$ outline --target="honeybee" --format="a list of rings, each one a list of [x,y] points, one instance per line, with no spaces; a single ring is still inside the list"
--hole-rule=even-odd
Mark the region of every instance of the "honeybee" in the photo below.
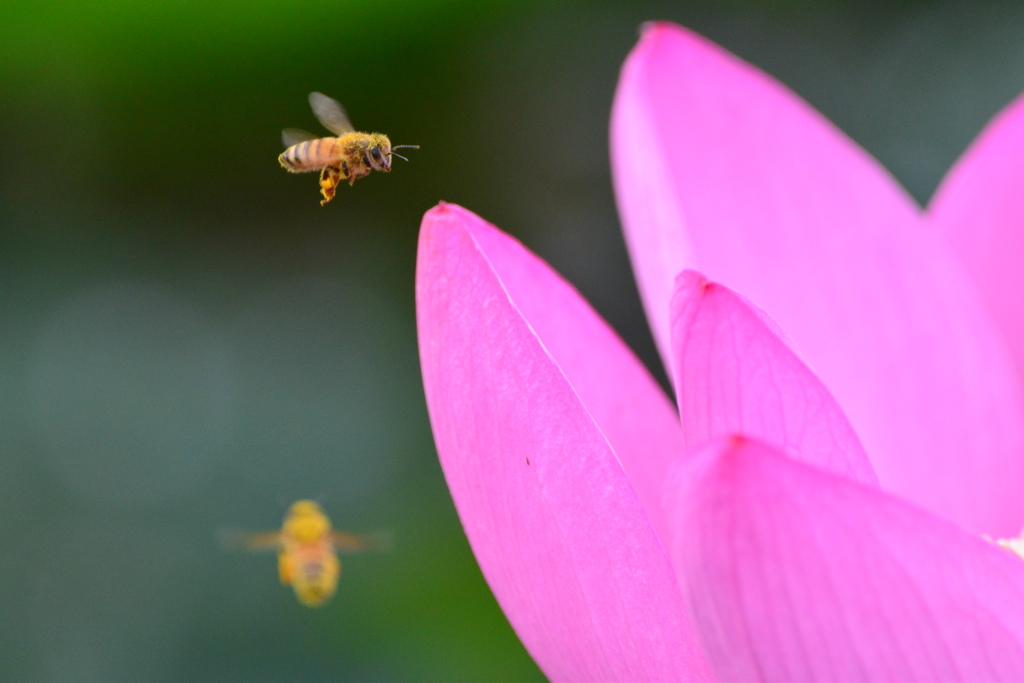
[[[319,607],[328,601],[335,593],[341,570],[338,554],[349,554],[375,550],[382,551],[390,549],[390,535],[385,532],[363,535],[333,530],[329,519],[318,504],[311,500],[298,500],[289,508],[280,531],[264,533],[246,533],[228,532],[222,536],[222,542],[229,547],[252,550],[277,549],[279,576],[282,584],[292,586],[300,603],[309,607]]]
[[[309,94],[309,102],[314,113],[323,126],[338,137],[318,137],[303,130],[290,128],[283,130],[282,141],[287,149],[278,157],[281,166],[292,173],[310,172],[320,170],[320,182],[322,197],[321,206],[333,199],[336,187],[341,180],[348,179],[350,186],[354,184],[355,180],[370,174],[371,170],[390,172],[392,155],[407,161],[406,157],[396,154],[395,150],[404,148],[419,149],[419,145],[401,145],[392,147],[389,139],[385,134],[356,132],[340,104],[331,98],[316,91]]]

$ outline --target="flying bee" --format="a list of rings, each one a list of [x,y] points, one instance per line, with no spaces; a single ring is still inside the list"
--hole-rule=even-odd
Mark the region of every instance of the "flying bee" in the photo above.
[[[334,196],[336,186],[346,178],[351,186],[359,178],[369,175],[372,170],[390,172],[392,155],[408,161],[394,151],[402,148],[419,149],[419,145],[405,145],[393,146],[385,134],[356,132],[339,102],[318,92],[311,92],[308,99],[315,115],[323,126],[338,137],[319,137],[302,130],[289,128],[282,131],[282,141],[287,149],[278,157],[281,166],[293,173],[320,171],[320,185],[323,198],[321,205],[328,203]]]
[[[329,519],[316,502],[309,500],[298,500],[289,508],[280,531],[264,533],[226,532],[222,535],[222,542],[230,548],[254,550],[277,549],[279,577],[282,584],[292,586],[299,601],[307,607],[319,607],[328,601],[335,593],[341,570],[338,554],[349,554],[370,551],[385,551],[390,549],[390,535],[384,532],[362,535],[333,530]]]

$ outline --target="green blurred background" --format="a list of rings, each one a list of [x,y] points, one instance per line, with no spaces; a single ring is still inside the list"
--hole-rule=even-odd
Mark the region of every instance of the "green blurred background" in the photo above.
[[[517,236],[574,282],[660,375],[619,234],[607,163],[607,123],[617,72],[644,19],[671,19],[690,26],[782,79],[878,157],[920,202],[926,201],[946,169],[990,117],[1024,87],[1024,11],[1013,4],[903,2],[525,3],[422,0],[256,2],[119,0],[105,3],[0,2],[0,522],[0,681],[510,681],[543,679],[504,618],[469,551],[434,452],[418,374],[413,295],[415,248],[420,215],[439,200],[459,202]],[[395,553],[347,558],[337,598],[320,610],[304,609],[277,581],[273,556],[225,553],[215,539],[223,528],[273,529],[288,503],[300,497],[318,497],[340,529],[394,531]],[[305,99],[314,89],[343,101],[357,127],[386,132],[395,143],[422,145],[387,176],[374,173],[321,209],[315,175],[289,176],[276,163],[281,127],[319,129]]]

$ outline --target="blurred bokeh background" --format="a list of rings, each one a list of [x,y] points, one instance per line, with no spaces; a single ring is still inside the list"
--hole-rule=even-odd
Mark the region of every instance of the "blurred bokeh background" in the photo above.
[[[602,3],[423,0],[68,2],[0,1],[0,681],[511,681],[543,679],[504,618],[473,560],[437,462],[419,380],[413,298],[415,248],[420,215],[440,199],[461,203],[520,238],[575,283],[655,371],[659,372],[618,229],[607,162],[607,124],[617,73],[644,19],[672,19],[699,31],[789,84],[880,160],[924,204],[944,173],[987,120],[1024,88],[1024,8],[1019,3],[845,2]],[[392,529],[395,553],[347,558],[337,597],[322,610],[305,609],[277,582],[274,556],[225,553],[215,539],[222,528],[273,529],[290,501],[316,496],[340,529]],[[343,101],[357,127],[385,132],[396,142],[423,146],[388,176],[374,173],[321,209],[315,175],[289,176],[276,163],[281,127],[319,129],[305,99],[315,89]]]

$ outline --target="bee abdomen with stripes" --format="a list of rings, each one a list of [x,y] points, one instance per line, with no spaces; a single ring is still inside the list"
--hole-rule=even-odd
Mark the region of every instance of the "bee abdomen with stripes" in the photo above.
[[[326,166],[336,166],[339,161],[338,155],[334,152],[338,138],[328,137],[308,140],[289,146],[278,158],[281,166],[293,173],[317,171]]]

